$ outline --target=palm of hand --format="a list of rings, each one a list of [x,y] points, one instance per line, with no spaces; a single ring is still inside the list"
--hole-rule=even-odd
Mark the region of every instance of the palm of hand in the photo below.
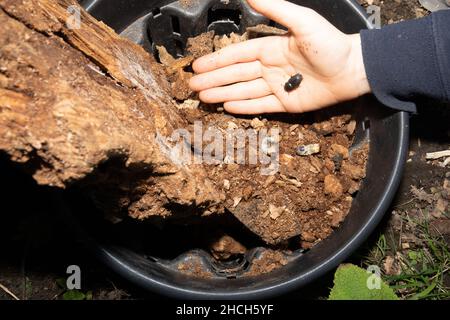
[[[298,39],[293,35],[264,38],[265,42],[260,58],[262,77],[287,112],[302,112],[314,110],[326,105],[338,103],[339,99],[334,91],[338,89],[340,79],[347,61],[350,49],[342,46],[342,41],[336,46],[333,40],[324,43],[320,35],[308,37],[312,40]],[[298,89],[288,92],[284,89],[284,85],[295,73],[301,73],[304,79]]]
[[[200,99],[207,103],[215,103],[224,102],[225,109],[232,113],[251,114],[277,112],[302,112],[316,110],[346,100],[354,98],[370,91],[362,60],[361,41],[359,35],[347,35],[341,32],[314,11],[282,0],[247,0],[254,9],[285,26],[291,31],[288,35],[255,39],[235,44],[196,60],[193,67],[197,74],[190,81],[191,89],[199,92]],[[283,88],[286,82],[298,72],[304,77],[299,88],[288,92]]]

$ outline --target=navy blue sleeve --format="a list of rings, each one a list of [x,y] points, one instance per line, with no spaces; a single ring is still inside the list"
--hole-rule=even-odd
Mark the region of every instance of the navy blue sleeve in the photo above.
[[[400,110],[416,112],[416,100],[425,97],[441,101],[450,101],[450,10],[443,10],[421,19],[402,22],[384,27],[378,30],[361,30],[362,45],[365,68],[372,91],[379,101],[388,106]]]

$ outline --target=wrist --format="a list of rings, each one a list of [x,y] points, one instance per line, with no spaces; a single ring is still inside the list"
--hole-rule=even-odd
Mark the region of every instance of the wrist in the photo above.
[[[342,40],[342,46],[345,46],[346,50],[346,59],[342,65],[342,71],[333,81],[332,91],[333,91],[338,102],[342,102],[354,99],[371,92],[371,89],[368,81],[364,63],[361,41],[361,38],[359,34],[355,34],[351,35],[345,35]]]
[[[363,95],[372,92],[368,81],[367,74],[365,68],[360,34],[354,34],[349,36],[350,41],[351,45],[351,51],[349,59],[350,76],[349,81],[352,87],[350,91],[352,96],[351,98],[356,98]]]

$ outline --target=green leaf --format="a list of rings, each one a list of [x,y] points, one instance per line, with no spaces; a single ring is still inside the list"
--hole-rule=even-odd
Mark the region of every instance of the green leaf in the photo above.
[[[84,293],[78,290],[67,290],[63,295],[63,299],[66,300],[85,300],[86,296]]]
[[[437,285],[436,281],[431,284],[431,285],[421,292],[418,293],[411,297],[410,300],[417,300],[427,298],[436,286]]]
[[[351,264],[343,264],[336,270],[334,281],[334,286],[330,293],[329,300],[398,300],[398,298],[390,287],[379,279],[377,279],[375,274]],[[379,288],[370,288],[369,284],[373,283],[374,280],[380,284]]]
[[[418,260],[418,256],[419,256],[417,252],[411,250],[411,251],[408,252],[408,256],[410,260]]]
[[[87,293],[86,291],[86,295],[85,299],[88,300],[93,300],[93,295],[92,291],[88,291]]]

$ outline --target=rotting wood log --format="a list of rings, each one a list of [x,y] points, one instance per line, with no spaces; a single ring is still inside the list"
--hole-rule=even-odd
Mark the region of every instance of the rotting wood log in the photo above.
[[[39,184],[65,188],[74,184],[82,185],[106,212],[117,214],[121,212],[136,218],[155,216],[169,217],[174,215],[174,209],[186,208],[175,212],[203,214],[220,211],[220,204],[224,197],[223,193],[215,189],[202,165],[180,165],[168,153],[170,146],[167,140],[157,138],[170,136],[174,130],[186,127],[186,120],[180,117],[176,106],[169,95],[170,88],[163,71],[151,55],[137,45],[120,37],[109,27],[93,18],[80,7],[81,23],[79,28],[69,28],[67,22],[70,16],[66,8],[78,4],[73,0],[0,0],[0,150],[7,153],[12,161],[23,164]]]
[[[173,91],[178,90],[162,66],[141,47],[119,36],[111,29],[88,14],[73,0],[0,0],[0,151],[30,172],[39,184],[63,188],[77,186],[90,195],[100,209],[112,218],[128,215],[136,219],[205,216],[215,213],[233,214],[241,223],[267,243],[279,244],[301,233],[302,248],[309,248],[319,240],[327,237],[346,215],[351,205],[352,195],[359,187],[367,158],[367,146],[348,155],[348,149],[354,130],[349,130],[351,115],[336,116],[298,132],[298,139],[288,123],[272,123],[271,127],[284,128],[285,135],[276,134],[269,140],[281,142],[278,147],[283,154],[271,151],[270,172],[272,163],[279,174],[268,177],[262,175],[263,163],[240,165],[217,152],[219,163],[184,162],[185,151],[191,156],[209,153],[196,146],[195,140],[180,141],[181,130],[190,134],[194,122],[205,120],[205,128],[211,125],[222,129],[235,127],[250,128],[246,133],[261,133],[265,124],[260,120],[230,119],[228,115],[209,113],[200,108],[182,111],[173,99]],[[292,157],[293,146],[306,139],[320,142],[321,157]],[[72,26],[73,11],[67,9],[78,5],[81,22]],[[193,56],[175,60],[179,70],[192,61]],[[269,147],[262,144],[248,149],[268,155]],[[236,143],[231,151],[246,150],[246,143]],[[337,171],[336,150],[343,150]],[[186,85],[187,74],[180,84]]]

